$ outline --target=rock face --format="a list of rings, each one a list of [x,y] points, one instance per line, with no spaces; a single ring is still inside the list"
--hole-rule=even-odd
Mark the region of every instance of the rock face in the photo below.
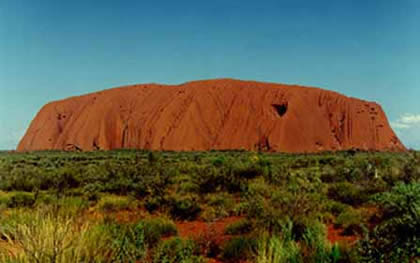
[[[378,104],[344,96],[337,93],[320,89],[278,84],[225,79],[190,82],[174,86],[151,84],[137,85],[117,88],[49,103],[42,108],[35,118],[18,146],[17,151],[24,151],[54,149],[65,150],[105,150],[121,148],[128,148],[183,151],[220,149],[239,149],[284,152],[314,152],[353,149],[387,151],[405,151],[404,147],[391,128],[382,109]]]

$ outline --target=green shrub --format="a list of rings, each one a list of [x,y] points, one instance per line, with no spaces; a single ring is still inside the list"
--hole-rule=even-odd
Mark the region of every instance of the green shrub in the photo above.
[[[241,213],[243,213],[249,218],[265,218],[265,216],[269,210],[268,201],[263,197],[258,195],[254,196],[247,193],[245,196],[245,200],[241,202],[237,208],[241,210]]]
[[[215,168],[214,166],[205,166],[203,167],[196,167],[196,168],[193,174],[193,178],[194,182],[199,188],[201,193],[207,193],[216,192],[220,191],[225,188],[224,182],[225,178],[224,170]]]
[[[88,201],[85,199],[81,197],[74,197],[68,196],[59,199],[55,199],[51,204],[50,206],[56,209],[58,208],[63,215],[74,216],[80,215],[87,207],[88,209]]]
[[[138,223],[143,224],[144,228],[145,241],[151,246],[157,244],[159,240],[163,237],[169,237],[167,236],[177,235],[177,230],[176,226],[173,221],[169,219],[161,217],[157,218],[152,218],[143,220]]]
[[[15,167],[8,172],[8,177],[6,181],[5,178],[1,178],[0,186],[2,190],[9,191],[23,191],[30,192],[41,188],[41,181],[42,175],[39,169],[32,167],[24,166],[26,167]]]
[[[228,241],[224,245],[222,249],[222,256],[224,260],[231,261],[236,261],[250,259],[253,255],[254,254],[257,247],[257,242],[254,238],[250,237],[240,236],[238,237],[234,237],[232,238]]]
[[[337,171],[333,166],[329,165],[324,165],[321,169],[321,178],[322,182],[329,183],[331,183],[339,181],[339,179],[337,175]]]
[[[82,190],[84,196],[90,201],[96,202],[97,201],[100,199],[99,194],[103,188],[102,187],[102,186],[97,183],[91,183],[86,185],[85,185]]]
[[[221,155],[223,156],[218,156],[218,157],[212,160],[212,164],[216,167],[221,167],[225,164],[227,160],[226,160],[225,156]]]
[[[192,240],[184,240],[178,237],[174,237],[163,241],[158,245],[155,251],[153,258],[153,263],[205,263],[204,258],[198,255],[198,251],[196,246]]]
[[[233,167],[233,171],[235,179],[251,179],[255,178],[259,176],[263,176],[264,174],[264,169],[259,165],[255,163],[246,163],[248,164],[237,165]]]
[[[99,201],[98,205],[100,210],[101,210],[108,213],[115,212],[122,210],[126,210],[130,209],[131,205],[132,205],[133,201],[126,197],[120,196],[105,196]]]
[[[335,243],[333,247],[332,254],[332,259],[333,259],[332,263],[357,263],[362,262],[362,259],[361,259],[356,246],[354,244],[350,244],[346,242],[340,242],[339,244]],[[339,259],[337,260],[333,260],[337,258],[338,257],[334,255],[339,255]]]
[[[63,194],[66,190],[79,187],[81,184],[81,180],[80,175],[82,174],[80,169],[76,166],[77,167],[72,167],[68,166],[70,167],[66,167],[59,170],[58,171],[55,177],[53,177],[54,189],[55,190],[63,191],[62,192]]]
[[[305,220],[309,219],[313,220],[320,217],[321,212],[323,209],[324,198],[322,194],[322,187],[317,183],[312,183],[302,178],[296,177],[291,181],[286,190],[281,190],[273,191],[269,204],[264,211],[271,211],[271,213],[265,216],[266,220],[264,221],[272,220],[277,217],[273,224],[280,220],[283,221],[287,218],[294,222],[296,227],[302,224]],[[301,233],[297,236],[301,237]]]
[[[245,218],[244,219],[240,219],[239,221],[232,223],[226,227],[225,232],[226,234],[231,235],[237,235],[246,234],[252,231],[253,225],[251,221]]]
[[[248,194],[253,195],[257,195],[265,197],[270,197],[272,193],[274,188],[266,182],[265,178],[261,177],[258,177],[258,178],[251,180],[248,185],[247,190]]]
[[[332,200],[328,200],[327,204],[326,205],[326,210],[330,212],[334,215],[337,216],[343,212],[347,209],[348,209],[349,205],[343,204],[343,203]]]
[[[191,220],[195,219],[201,211],[201,207],[199,205],[198,201],[198,197],[193,195],[189,195],[185,196],[174,196],[172,200],[170,200],[170,212],[172,216],[173,217],[178,219]]]
[[[244,198],[245,200],[238,204],[235,208],[237,215],[245,215],[247,219],[251,220],[256,223],[254,225],[257,230],[267,231],[272,232],[279,231],[281,223],[287,216],[289,214],[277,206],[276,206],[269,200],[260,195],[255,195],[246,191]]]
[[[201,216],[209,221],[211,221],[220,218],[226,217],[230,215],[235,205],[235,201],[231,195],[225,192],[220,193],[208,194],[205,199],[206,202],[208,206],[203,212]]]
[[[10,201],[10,198],[8,194],[0,192],[0,207],[3,207],[4,208],[8,206]]]
[[[198,185],[193,182],[189,181],[184,181],[186,182],[180,182],[179,187],[177,192],[180,193],[199,193],[200,191],[200,189]]]
[[[336,201],[344,203],[352,206],[359,205],[368,200],[367,196],[363,194],[361,187],[358,186],[354,184],[346,182],[341,182],[339,183],[333,184],[329,186],[328,193],[328,197]]]
[[[165,202],[164,201],[162,197],[158,196],[148,196],[145,200],[145,204],[144,202],[145,207],[148,212],[153,212],[157,210],[163,206]]]
[[[148,153],[148,159],[149,163],[154,164],[158,162],[161,158],[161,155],[157,152],[152,151]]]
[[[232,195],[229,194],[225,192],[221,192],[214,194],[210,194],[206,197],[206,201],[208,205],[212,206],[221,207],[219,206],[229,209],[233,207],[235,202],[232,196]]]
[[[420,180],[420,160],[413,158],[414,159],[410,160],[404,165],[403,170],[403,179],[406,184],[413,182],[419,182]]]
[[[389,192],[379,194],[374,197],[374,202],[380,206],[383,211],[382,222],[376,226],[372,232],[363,240],[360,243],[360,251],[365,261],[372,262],[408,262],[412,259],[420,254],[420,199],[420,183],[415,183],[411,184],[400,184],[396,186]]]
[[[7,206],[11,208],[22,207],[32,207],[35,203],[35,198],[34,194],[30,193],[22,192],[17,192],[10,196]]]
[[[357,167],[351,170],[347,177],[347,181],[351,182],[355,182],[362,181],[364,179],[365,175],[362,169]]]
[[[40,192],[38,195],[36,202],[36,205],[49,205],[56,204],[57,202],[57,196],[47,192]]]
[[[344,229],[343,230],[342,234],[347,235],[363,234],[364,229],[366,229],[365,224],[366,221],[364,215],[359,211],[352,208],[348,208],[339,215],[336,220],[336,225],[341,227]]]
[[[135,262],[145,257],[147,253],[147,248],[145,240],[145,228],[143,224],[137,224],[133,225],[127,224],[107,223],[101,226],[107,235],[108,234],[110,237],[110,243],[109,245],[112,251],[110,259],[111,259],[111,262]]]
[[[203,167],[197,169],[196,174],[194,178],[195,182],[199,187],[201,193],[205,193],[221,191],[227,191],[233,193],[242,191],[245,186],[246,188],[246,181],[248,180],[264,174],[264,169],[257,164],[253,163],[245,163],[236,161],[227,163],[221,167],[217,167],[210,165]]]
[[[220,219],[221,217],[225,217],[226,215],[224,212],[224,210],[220,210],[213,207],[203,207],[203,209],[200,215],[200,218],[207,222],[211,222]]]

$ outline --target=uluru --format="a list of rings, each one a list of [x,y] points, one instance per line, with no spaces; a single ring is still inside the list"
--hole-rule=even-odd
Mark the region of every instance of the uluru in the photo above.
[[[245,81],[230,79],[216,79],[190,82],[178,85],[142,84],[115,88],[49,103],[42,108],[33,120],[17,148],[18,151],[48,150],[106,150],[126,148],[155,150],[198,151],[235,149],[295,153],[308,153],[354,149],[374,151],[405,151],[404,146],[393,131],[381,106],[376,103],[353,98],[323,89],[252,81]]]

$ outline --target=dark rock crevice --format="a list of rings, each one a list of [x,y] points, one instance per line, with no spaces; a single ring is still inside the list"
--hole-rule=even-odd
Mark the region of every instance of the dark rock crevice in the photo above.
[[[278,113],[279,117],[283,117],[287,112],[288,108],[288,103],[286,102],[287,103],[277,104],[272,104],[272,105],[276,111]]]

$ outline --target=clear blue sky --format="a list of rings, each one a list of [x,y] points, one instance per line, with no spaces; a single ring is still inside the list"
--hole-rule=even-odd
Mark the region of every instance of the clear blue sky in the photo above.
[[[191,80],[225,77],[298,84],[321,87],[364,99],[380,102],[399,136],[407,146],[420,149],[420,0],[404,0],[396,1],[380,0],[338,1],[334,0],[300,1],[263,1],[194,0],[148,1],[100,1],[76,0],[68,1],[46,0],[1,0],[0,5],[0,149],[10,149],[14,148],[30,122],[42,105],[50,101],[121,85],[150,82],[171,83],[180,83]]]

